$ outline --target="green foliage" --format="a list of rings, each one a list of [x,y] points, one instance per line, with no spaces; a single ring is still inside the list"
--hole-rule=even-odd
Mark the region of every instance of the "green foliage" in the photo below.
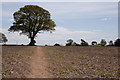
[[[72,46],[73,40],[72,39],[68,39],[66,45],[67,46]]]
[[[101,43],[99,43],[98,46],[101,46]]]
[[[88,46],[88,43],[86,41],[85,43],[81,43],[82,46]]]
[[[114,43],[115,46],[120,46],[120,39],[117,39]]]
[[[82,39],[81,40],[81,46],[88,46],[89,44],[87,42]]]
[[[96,41],[92,41],[91,44],[93,45],[97,45],[97,42]]]
[[[81,45],[75,42],[74,41],[72,45],[75,46],[79,46]]]
[[[74,43],[72,39],[68,39],[70,40],[67,40],[66,46],[80,46],[80,44],[79,44],[75,42]]]
[[[106,39],[102,39],[100,43],[102,45],[100,46],[104,46],[108,43],[104,40]]]
[[[73,41],[74,40],[70,39],[66,41],[69,43],[72,43]]]
[[[110,76],[111,78],[111,74],[104,74],[103,77],[109,78]]]
[[[12,32],[19,31],[20,31],[20,34],[23,34],[29,36],[27,37],[31,39],[31,43],[30,41],[29,45],[34,45],[35,43],[34,39],[36,36],[36,34],[41,32],[42,31],[49,31],[51,32],[55,30],[55,28],[54,28],[56,25],[54,21],[51,20],[53,19],[50,19],[51,16],[49,12],[41,7],[40,7],[36,5],[26,5],[23,7],[19,9],[21,10],[19,10],[13,14],[14,18],[15,23],[14,21],[13,26],[11,26],[8,30]]]
[[[69,72],[63,71],[60,72],[61,75],[65,74],[69,74]]]
[[[61,45],[57,43],[53,46],[59,46]]]
[[[0,43],[6,43],[8,40],[4,34],[2,33],[0,33]]]
[[[66,46],[71,46],[71,43],[66,43]]]
[[[109,46],[114,46],[112,39],[111,41],[110,39],[108,47]]]
[[[119,77],[120,77],[120,73],[115,74]]]
[[[75,46],[80,46],[80,44],[76,44]]]
[[[48,46],[46,43],[45,46]]]

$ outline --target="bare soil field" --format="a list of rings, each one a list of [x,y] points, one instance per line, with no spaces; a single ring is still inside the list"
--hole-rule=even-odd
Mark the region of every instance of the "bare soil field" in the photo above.
[[[87,47],[71,46],[65,47],[61,46],[55,47],[51,47],[47,46],[43,47],[34,46],[36,47],[22,46],[3,46],[2,49],[2,74],[3,78],[87,78],[85,77],[92,78],[118,78],[118,77],[120,74],[118,74],[118,47]]]
[[[49,65],[50,72],[56,77],[59,78],[87,78],[85,77],[92,78],[117,78],[119,74],[118,73],[118,48],[116,47],[82,47],[70,46],[68,47],[44,47],[43,49],[45,53],[47,56],[48,61]]]
[[[35,52],[36,47],[21,46],[2,46],[2,77],[5,78],[26,78],[26,74],[27,76],[30,72],[30,68],[29,65],[30,67],[30,62],[29,62],[32,56]]]

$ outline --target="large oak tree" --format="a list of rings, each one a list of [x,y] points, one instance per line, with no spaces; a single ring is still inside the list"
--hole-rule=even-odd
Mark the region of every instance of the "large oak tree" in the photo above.
[[[55,28],[56,25],[54,21],[52,21],[50,13],[46,10],[36,5],[25,5],[24,7],[20,8],[21,9],[13,14],[14,18],[15,23],[14,21],[13,26],[12,25],[9,29],[10,32],[14,32],[17,31],[21,33],[19,34],[23,34],[28,36],[29,39],[30,37],[30,41],[29,45],[35,45],[35,40],[34,40],[36,36],[36,34],[42,31],[50,31],[50,32],[56,29]]]

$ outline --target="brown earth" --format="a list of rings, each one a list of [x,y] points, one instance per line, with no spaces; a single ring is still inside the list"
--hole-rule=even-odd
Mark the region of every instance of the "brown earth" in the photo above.
[[[30,61],[30,63],[31,73],[26,77],[29,78],[52,78],[52,76],[48,71],[47,65],[48,66],[49,66],[47,62],[46,57],[43,51],[42,52],[42,47],[36,47],[36,54],[33,55]]]
[[[118,51],[120,48],[116,47],[88,47],[71,46],[65,47],[61,46],[63,47],[43,47],[44,52],[47,56],[47,60],[49,65],[50,72],[57,78],[86,78],[84,77],[93,78],[118,78],[116,77],[120,76],[120,73],[118,73],[118,67],[119,69],[118,62]]]
[[[21,46],[3,46],[2,49],[3,50],[2,52],[3,56],[2,57],[3,63],[2,67],[3,67],[2,73],[4,78],[86,78],[84,77],[93,78],[118,78],[116,77],[120,76],[120,73],[118,73],[118,47],[78,47],[74,46],[64,47],[41,47],[35,46],[37,47]]]
[[[35,54],[35,51],[36,47],[22,46],[2,46],[2,77],[5,78],[26,78],[26,75],[30,73],[31,71],[29,67],[30,65],[29,61],[30,61],[33,54]]]

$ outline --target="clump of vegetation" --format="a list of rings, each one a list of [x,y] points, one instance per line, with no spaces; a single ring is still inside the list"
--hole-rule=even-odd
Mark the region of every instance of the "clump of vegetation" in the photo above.
[[[74,41],[72,45],[75,46],[79,46],[81,45],[75,42]]]
[[[115,74],[119,77],[120,77],[120,73]]]
[[[103,77],[107,78],[111,77],[111,74],[105,74],[100,77]]]
[[[46,43],[45,46],[48,46]]]
[[[108,47],[109,46],[114,46],[112,39],[111,41],[110,39]]]
[[[100,43],[102,45],[100,46],[104,46],[108,43],[104,40],[106,39],[102,39]]]
[[[81,45],[75,42],[71,39],[68,39],[66,45],[67,46],[79,46]]]
[[[81,46],[88,46],[88,44],[85,40],[81,39]]]
[[[115,46],[120,46],[120,39],[117,39],[114,43]]]
[[[96,47],[97,43],[96,41],[92,41],[91,43],[94,47],[95,45]]]
[[[6,43],[8,40],[5,35],[6,34],[0,33],[0,43]]]
[[[66,46],[72,46],[73,41],[74,40],[71,39],[67,40]]]
[[[69,74],[69,72],[63,71],[60,72],[61,75],[68,74]]]
[[[61,46],[61,45],[57,43],[53,46]]]

